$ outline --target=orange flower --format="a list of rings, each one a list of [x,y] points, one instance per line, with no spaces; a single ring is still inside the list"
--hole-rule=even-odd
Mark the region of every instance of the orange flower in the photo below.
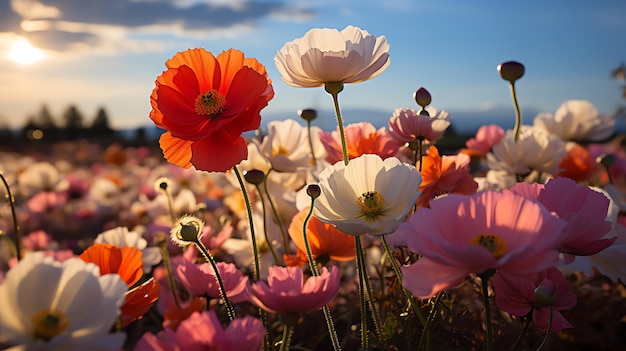
[[[478,186],[469,172],[469,167],[470,157],[464,154],[460,154],[453,156],[440,156],[438,150],[435,146],[430,146],[427,155],[422,157],[422,168],[420,173],[422,178],[422,182],[419,189],[421,193],[417,201],[417,205],[421,207],[428,207],[430,200],[439,195],[451,193],[470,195],[476,193]]]
[[[354,259],[356,254],[354,237],[343,233],[330,224],[326,224],[312,215],[307,224],[307,236],[312,254],[313,258],[317,258],[321,256],[327,256],[336,261],[348,261]],[[303,229],[304,221],[309,210],[308,207],[299,212],[293,217],[288,230],[290,236],[298,248],[298,253],[292,257],[288,257],[286,261],[293,265],[303,264],[307,262],[302,229]]]
[[[83,261],[93,263],[99,266],[101,275],[114,273],[120,275],[122,280],[126,282],[129,287],[133,285],[140,279],[143,274],[143,269],[142,252],[135,247],[131,246],[122,247],[122,248],[106,243],[98,243],[89,247],[79,256]]]
[[[557,176],[569,178],[574,180],[577,182],[588,181],[599,172],[599,167],[586,148],[574,143],[568,143],[566,146],[568,153],[560,162],[559,166],[562,170]]]
[[[275,95],[264,66],[253,58],[244,58],[243,52],[233,49],[223,52],[216,57],[211,53],[203,49],[192,49],[177,54],[165,63],[168,69],[156,78],[156,85],[151,96],[152,111],[149,116],[157,126],[167,130],[160,138],[160,145],[167,160],[171,163],[187,168],[193,165],[197,169],[209,171],[227,171],[247,157],[247,145],[241,133],[259,128],[260,122],[260,112]]]
[[[124,327],[137,320],[142,318],[148,311],[154,302],[156,302],[159,296],[160,290],[160,285],[156,282],[154,278],[150,278],[149,280],[138,286],[128,291],[121,309],[122,317],[121,316],[122,326]]]
[[[119,247],[105,243],[98,243],[89,247],[79,256],[83,261],[95,264],[99,266],[101,275],[108,274],[119,274],[122,280],[125,281],[129,288],[136,284],[143,275],[143,267],[142,252],[134,246]],[[121,309],[122,313],[121,319],[123,327],[134,321],[142,318],[159,296],[160,287],[152,278],[146,282],[128,291]]]

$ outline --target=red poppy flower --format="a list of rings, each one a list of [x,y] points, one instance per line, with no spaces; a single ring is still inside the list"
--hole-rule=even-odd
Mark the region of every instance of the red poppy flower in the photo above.
[[[150,278],[149,280],[138,286],[128,291],[126,295],[125,300],[121,308],[122,318],[122,326],[124,327],[137,320],[141,319],[148,311],[154,302],[156,302],[159,297],[160,289],[160,285],[156,282],[154,278]]]
[[[156,78],[156,86],[151,95],[152,110],[149,116],[157,126],[166,130],[160,139],[160,145],[167,160],[171,163],[187,168],[193,165],[197,169],[209,171],[227,171],[247,157],[247,145],[241,133],[259,128],[260,122],[260,112],[275,95],[264,66],[253,58],[244,58],[243,52],[233,49],[223,52],[216,57],[211,53],[203,49],[192,49],[177,54],[165,63],[168,69]]]

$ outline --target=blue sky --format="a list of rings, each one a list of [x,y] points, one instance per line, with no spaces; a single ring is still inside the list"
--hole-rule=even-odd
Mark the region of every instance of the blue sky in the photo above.
[[[621,99],[621,82],[610,78],[610,72],[626,59],[626,1],[496,1],[432,0],[424,1],[272,0],[0,0],[0,121],[16,127],[45,103],[57,117],[72,103],[91,121],[99,106],[105,107],[115,128],[149,125],[149,98],[155,79],[164,69],[164,62],[178,51],[201,46],[216,54],[233,46],[266,64],[277,95],[263,112],[265,121],[288,116],[297,118],[296,111],[301,108],[332,109],[331,99],[322,89],[300,89],[291,87],[282,82],[272,59],[284,43],[302,36],[309,28],[326,27],[341,29],[350,24],[360,27],[375,35],[385,35],[390,45],[391,64],[384,73],[368,82],[350,85],[340,94],[340,104],[346,112],[361,109],[376,110],[379,125],[398,107],[417,108],[411,94],[422,85],[433,94],[433,106],[449,111],[460,124],[475,119],[500,118],[506,126],[514,116],[507,82],[500,79],[495,68],[501,61],[516,60],[526,65],[526,75],[516,84],[526,123],[530,123],[537,111],[554,112],[562,102],[571,99],[588,99],[603,113],[612,113],[625,101]],[[43,52],[42,59],[30,64],[14,62],[9,55],[14,44],[24,39]],[[345,116],[349,122],[373,118],[371,114]]]

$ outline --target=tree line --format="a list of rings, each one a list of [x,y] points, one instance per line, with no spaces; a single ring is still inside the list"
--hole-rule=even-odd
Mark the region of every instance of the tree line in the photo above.
[[[47,143],[85,139],[95,142],[108,142],[122,137],[111,127],[108,113],[104,107],[100,107],[92,118],[88,118],[74,105],[69,105],[60,116],[53,115],[47,105],[43,104],[36,113],[27,116],[24,124],[16,130],[9,128],[7,122],[0,121],[0,144],[14,144],[18,142]],[[138,142],[145,141],[145,128],[137,128],[131,138]]]

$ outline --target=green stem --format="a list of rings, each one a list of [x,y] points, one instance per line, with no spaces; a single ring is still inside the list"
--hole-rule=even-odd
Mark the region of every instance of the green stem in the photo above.
[[[284,325],[282,338],[281,341],[281,345],[279,351],[286,351],[290,349],[290,345],[291,337],[293,331],[293,327],[291,324],[285,323]]]
[[[514,351],[518,351],[521,346],[522,341],[529,327],[532,320],[532,316],[526,316],[523,328],[514,345],[512,349]]]
[[[493,274],[490,272],[479,275],[481,282],[483,301],[485,313],[486,337],[486,344],[485,349],[488,351],[493,351],[493,334],[491,316],[490,303],[489,298],[488,283],[489,277]]]
[[[220,274],[216,263],[213,257],[200,240],[196,239],[194,243],[198,249],[203,255],[205,258],[211,265],[215,273],[215,278],[218,284],[218,289],[220,296],[226,305],[227,313],[231,322],[235,319],[235,313],[234,309],[227,296],[225,288]]]
[[[175,305],[178,309],[182,309],[178,296],[176,292],[177,290],[171,264],[169,253],[167,248],[168,242],[164,237],[163,240],[159,240],[156,244],[160,249],[163,261],[163,265],[166,271],[167,281],[169,287],[173,297]]]
[[[516,115],[516,119],[514,129],[514,141],[517,142],[522,122],[522,117],[516,95],[515,85],[514,82],[510,82],[510,86],[511,94],[515,110]]]
[[[18,223],[15,208],[15,199],[11,192],[10,187],[3,174],[0,170],[0,177],[6,189],[7,193],[6,195],[10,204],[12,216],[14,227],[14,236],[16,251],[16,256],[18,261],[20,261],[22,256],[21,255],[21,246],[19,232],[20,227]]]
[[[166,196],[168,207],[170,218],[173,227],[176,222],[176,218],[173,207],[173,198],[171,192],[167,189],[163,189],[164,192]]]
[[[549,319],[548,328],[544,338],[542,342],[538,348],[537,347],[537,351],[541,350],[548,344],[551,333],[551,330],[553,322],[553,315],[554,307],[551,303],[549,313]]]
[[[332,95],[334,105],[341,142],[343,155],[344,164],[348,165],[349,159],[347,150],[347,146],[343,123],[340,108],[339,109],[338,95],[343,89],[343,82],[329,82],[325,84],[325,91]]]
[[[246,191],[245,184],[236,165],[233,170],[238,180],[244,199],[247,211],[249,222],[253,252],[255,270],[254,273],[255,281],[260,281],[260,264],[259,259],[258,246],[256,241],[256,237],[254,229],[253,219],[251,206],[247,190]]]
[[[313,141],[311,133],[311,123],[308,119],[307,122],[307,127],[308,141],[311,152],[311,157],[312,165],[315,165],[316,163],[315,150],[314,151]]]
[[[275,220],[280,230],[281,234],[281,238],[283,242],[283,247],[285,254],[289,255],[290,253],[289,242],[285,230],[283,226],[282,221],[277,211],[270,194],[269,194],[267,186],[267,182],[270,174],[274,168],[270,168],[267,173],[263,181],[264,189],[266,195]]]
[[[419,342],[417,350],[421,350],[424,345],[424,343],[429,337],[430,332],[429,328],[433,320],[440,302],[446,292],[440,292],[436,297],[434,302],[432,306],[426,321],[424,325],[423,331]],[[429,349],[428,344],[426,349]]]
[[[263,231],[266,242],[273,257],[275,265],[279,265],[280,264],[278,263],[283,261],[279,261],[278,257],[273,247],[273,243],[270,240],[268,234],[266,220],[266,208],[265,203],[263,198],[263,194],[258,185],[256,185],[256,188],[258,193],[261,200],[262,211],[263,219]]]
[[[307,256],[308,261],[311,272],[313,276],[319,276],[320,274],[316,261],[313,257],[308,239],[307,230],[307,226],[310,219],[312,215],[314,206],[315,199],[313,197],[311,200],[311,205],[303,224],[303,238]],[[332,318],[328,305],[323,305],[323,311],[332,344],[335,351],[339,351],[341,349]]]
[[[422,325],[425,325],[426,321],[419,308],[419,305],[415,298],[403,285],[403,276],[401,271],[391,249],[386,240],[386,234],[382,236],[382,242],[386,253],[389,258],[392,267],[395,273],[401,288],[411,308],[416,315],[420,321]]]
[[[361,266],[359,278],[360,278],[360,283],[363,287],[364,292],[366,300],[369,306],[374,324],[376,333],[380,341],[384,340],[381,330],[382,330],[382,325],[381,320],[378,309],[376,308],[374,296],[369,279],[367,271],[367,265],[366,258],[361,245],[360,237],[356,236],[358,243],[355,242],[357,257],[357,264]],[[366,308],[368,306],[362,306],[362,308]]]

